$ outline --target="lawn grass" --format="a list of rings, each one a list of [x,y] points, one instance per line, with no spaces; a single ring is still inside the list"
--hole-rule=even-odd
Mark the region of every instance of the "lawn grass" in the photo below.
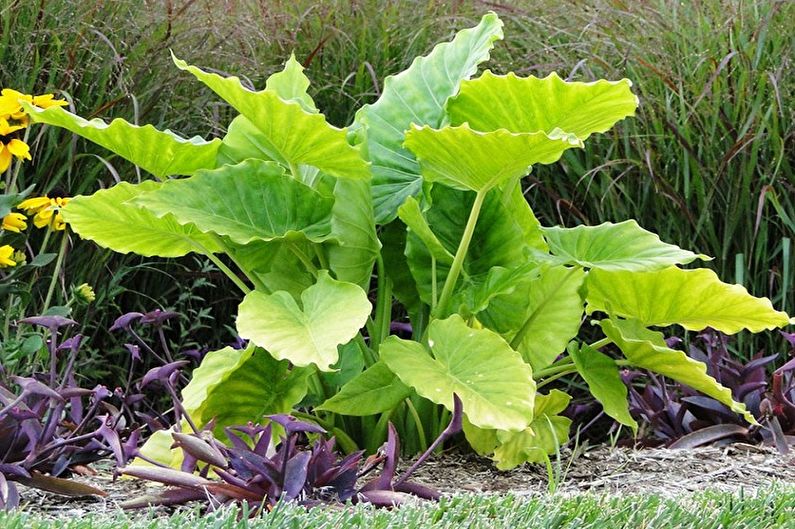
[[[40,529],[196,529],[277,528],[416,529],[422,528],[545,529],[617,529],[621,528],[668,529],[744,529],[795,528],[795,489],[771,489],[750,495],[709,492],[696,493],[692,496],[667,499],[654,495],[617,497],[602,497],[585,494],[568,497],[557,495],[535,498],[511,496],[481,496],[471,495],[442,499],[439,503],[405,507],[393,510],[375,510],[366,506],[346,508],[318,508],[308,511],[296,506],[280,505],[269,515],[249,521],[244,518],[240,521],[237,511],[229,510],[202,516],[198,511],[184,511],[165,518],[142,512],[106,516],[74,518],[68,515],[56,520],[30,512],[0,515],[0,527],[7,529],[35,528]]]

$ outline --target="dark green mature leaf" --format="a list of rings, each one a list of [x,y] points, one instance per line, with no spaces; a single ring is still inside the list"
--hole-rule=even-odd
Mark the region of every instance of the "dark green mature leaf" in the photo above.
[[[199,172],[193,177],[165,182],[159,189],[141,195],[133,202],[160,216],[171,215],[183,224],[194,224],[204,231],[228,237],[237,244],[246,244],[255,240],[267,241],[277,239],[323,241],[331,238],[331,216],[334,199],[324,196],[286,174],[284,168],[273,162],[251,159],[235,165]]]
[[[752,424],[756,424],[754,417],[746,408],[744,404],[735,401],[730,390],[719,383],[707,373],[706,365],[687,356],[684,352],[668,348],[662,334],[645,328],[642,323],[636,320],[607,319],[599,322],[607,337],[619,347],[629,361],[634,365],[668,377],[692,388],[724,404],[736,413],[741,414]]]
[[[183,138],[168,130],[161,131],[150,125],[139,126],[131,124],[121,119],[115,119],[108,124],[99,119],[86,120],[57,106],[41,109],[22,103],[33,122],[47,124],[62,127],[116,153],[123,158],[160,178],[170,175],[190,175],[201,169],[215,167],[217,153],[221,143],[220,138],[207,141],[199,137]]]
[[[77,196],[62,211],[65,220],[75,232],[85,239],[91,240],[103,247],[122,253],[132,252],[144,256],[179,257],[192,252],[204,253],[220,251],[213,237],[204,233],[193,225],[180,223],[173,215],[167,214],[159,218],[149,211],[131,203],[132,200],[146,193],[159,189],[162,184],[151,181],[146,181],[136,185],[122,182],[109,189],[99,191],[90,196]]]
[[[270,294],[254,291],[247,294],[240,306],[237,322],[237,328],[241,336],[268,350],[275,358],[288,360],[299,367],[314,364],[322,371],[328,371],[338,360],[338,346],[351,340],[364,325],[372,308],[365,292],[357,285],[332,279],[326,271],[321,271],[316,284],[301,293],[301,307],[288,292],[280,291]]]
[[[379,361],[347,383],[340,391],[321,405],[318,410],[354,416],[366,416],[389,411],[411,394],[411,389],[402,382],[389,368],[383,361]]]
[[[445,320],[434,320],[429,327],[429,348],[420,343],[391,336],[380,346],[381,359],[406,384],[414,388],[418,394],[449,409],[453,410],[453,393],[460,398],[469,421],[478,427],[507,430],[523,430],[533,418],[533,405],[535,393],[535,383],[530,366],[498,335],[486,329],[478,330],[468,327],[460,316],[454,315]]]
[[[582,267],[613,271],[651,271],[666,268],[672,265],[689,263],[697,259],[710,260],[708,256],[694,253],[666,243],[662,242],[658,236],[641,228],[634,219],[615,224],[606,222],[597,226],[578,226],[574,228],[550,227],[541,228],[551,253],[558,257],[563,264],[576,264]]]
[[[445,119],[445,101],[457,92],[461,81],[468,78],[476,72],[478,65],[487,59],[495,41],[502,38],[502,23],[495,13],[485,15],[478,26],[459,32],[452,42],[439,44],[426,56],[417,58],[406,71],[386,79],[381,97],[373,104],[364,106],[356,115],[356,124],[364,127],[368,154],[373,169],[373,193],[376,221],[382,225],[396,218],[397,210],[407,197],[419,195],[422,185],[419,167],[413,155],[403,147],[404,133],[412,124],[440,127]]]
[[[244,87],[236,77],[225,78],[216,74],[206,72],[175,57],[174,61],[178,68],[191,73],[215,92],[250,121],[262,134],[256,138],[256,145],[267,153],[267,159],[276,161],[286,167],[293,167],[302,164],[313,166],[331,175],[344,178],[369,180],[370,169],[357,149],[348,144],[345,129],[338,129],[328,124],[322,114],[307,112],[300,102],[284,100],[273,88],[255,92]]]
[[[628,394],[626,386],[621,379],[618,367],[613,359],[586,344],[578,345],[572,341],[567,350],[574,362],[579,373],[588,385],[589,390],[593,397],[602,404],[605,413],[620,423],[632,428],[633,432],[637,432],[638,425],[629,412]]]
[[[631,91],[631,83],[627,78],[614,82],[603,80],[588,83],[578,82],[565,82],[554,72],[545,78],[527,77],[518,77],[514,74],[496,75],[486,70],[481,77],[462,83],[460,93],[448,101],[448,111],[452,125],[467,123],[476,130],[487,131],[506,129],[512,132],[531,132],[542,131],[550,133],[556,129],[573,134],[584,141],[592,134],[608,131],[618,120],[634,115],[639,100]]]

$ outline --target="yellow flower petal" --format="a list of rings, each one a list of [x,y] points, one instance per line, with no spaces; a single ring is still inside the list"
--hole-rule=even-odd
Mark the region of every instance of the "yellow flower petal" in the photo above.
[[[50,206],[51,202],[51,199],[45,196],[41,197],[36,197],[27,199],[20,203],[17,207],[17,209],[25,210],[28,215],[30,215],[37,213],[41,210]]]
[[[25,125],[17,124],[10,124],[8,120],[4,117],[0,117],[0,135],[8,135],[12,133],[25,128]]]
[[[16,262],[13,258],[14,250],[10,245],[4,245],[0,247],[0,267],[11,267],[16,266]]]
[[[53,230],[58,231],[62,231],[66,229],[66,224],[60,212],[55,214],[52,222],[52,226]]]
[[[48,225],[53,215],[53,210],[48,208],[40,211],[34,216],[34,225],[39,228],[42,228]]]
[[[12,154],[0,140],[0,174],[6,171],[10,165],[12,160]]]
[[[27,227],[26,221],[26,217],[20,213],[12,212],[5,216],[2,221],[2,230],[19,233]]]
[[[13,139],[7,144],[7,149],[15,156],[20,159],[24,159],[31,160],[30,149],[28,145],[24,141],[17,139]]]
[[[68,105],[68,102],[64,100],[60,100],[54,99],[54,94],[42,94],[44,95],[34,96],[32,100],[32,104],[36,106],[44,109],[49,108],[53,106],[64,106]]]

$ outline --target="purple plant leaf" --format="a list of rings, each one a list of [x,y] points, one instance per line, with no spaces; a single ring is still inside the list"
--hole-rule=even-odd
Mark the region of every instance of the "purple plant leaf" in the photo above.
[[[286,461],[285,474],[283,480],[283,498],[287,500],[292,500],[298,497],[306,485],[306,481],[308,470],[308,464],[311,457],[311,453],[307,451],[301,451]]]
[[[698,430],[681,437],[669,446],[670,449],[690,449],[714,442],[723,439],[736,436],[745,437],[748,435],[748,429],[739,425],[733,424],[719,424]]]
[[[0,464],[0,473],[10,478],[19,477],[24,477],[29,478],[31,473],[20,464]]]
[[[117,318],[109,329],[108,328],[109,332],[113,332],[118,330],[122,330],[129,331],[132,324],[143,317],[143,314],[138,312],[129,312]]]
[[[172,362],[159,367],[152,368],[145,374],[138,386],[142,389],[154,381],[158,381],[164,384],[168,381],[170,376],[183,367],[189,364],[189,362],[184,360]]]
[[[179,505],[194,501],[204,500],[207,499],[207,493],[203,490],[199,490],[187,488],[170,488],[158,494],[151,495],[147,495],[120,503],[120,506],[124,509],[133,509],[157,506],[166,506]]]
[[[157,326],[162,325],[166,321],[173,318],[179,317],[179,313],[171,311],[165,311],[158,309],[143,314],[140,320],[140,323],[145,324],[149,324]]]
[[[174,441],[172,448],[178,447],[182,449],[184,453],[188,454],[201,461],[223,469],[228,468],[225,456],[214,446],[210,442],[193,435],[176,432],[172,432],[172,437]]]
[[[312,423],[301,421],[287,414],[276,414],[276,415],[265,416],[272,421],[283,426],[288,436],[289,436],[297,432],[310,433],[327,433],[322,427]]]
[[[391,490],[398,459],[399,451],[399,440],[394,425],[390,422],[388,426],[388,433],[387,442],[381,447],[380,451],[384,458],[384,466],[381,474],[362,487],[360,491]]]
[[[778,331],[790,344],[794,349],[795,347],[795,332],[791,333],[786,332],[782,331]]]
[[[140,347],[137,345],[126,343],[124,346],[130,354],[132,360],[140,362],[142,360],[140,352]]]
[[[23,391],[29,394],[42,396],[48,398],[53,399],[59,402],[64,402],[63,398],[57,391],[42,383],[32,378],[16,376],[12,376],[11,380],[21,387]]]
[[[121,474],[151,481],[155,481],[166,485],[191,488],[206,486],[210,481],[202,477],[189,473],[170,468],[158,467],[142,467],[134,466],[118,469]]]
[[[123,454],[124,454],[125,464],[138,455],[138,449],[141,437],[141,428],[136,428],[130,432],[130,433],[121,445]]]
[[[363,500],[377,507],[396,507],[416,500],[415,496],[405,493],[379,489],[374,490],[362,491],[357,495]]]
[[[83,335],[77,334],[71,338],[67,339],[58,346],[58,351],[69,350],[74,353],[80,348],[83,339]]]
[[[118,432],[113,429],[112,426],[115,420],[109,415],[105,415],[97,418],[101,421],[101,425],[96,432],[97,435],[104,440],[107,445],[111,448],[118,466],[120,467],[124,466],[126,462],[125,453],[120,440]]]
[[[76,321],[60,316],[54,315],[52,316],[38,316],[30,317],[19,320],[18,322],[46,328],[52,331],[56,330],[61,327],[67,326],[76,325]]]
[[[438,500],[441,496],[440,492],[428,486],[412,482],[404,482],[395,487],[395,491],[411,494],[420,498],[428,500]]]
[[[7,479],[1,471],[0,474],[0,510],[9,510],[17,508],[19,505],[19,494],[15,484]]]

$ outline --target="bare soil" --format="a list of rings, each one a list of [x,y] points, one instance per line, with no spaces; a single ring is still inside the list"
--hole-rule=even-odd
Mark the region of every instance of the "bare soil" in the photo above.
[[[742,444],[734,444],[723,447],[708,447],[690,450],[638,449],[599,447],[574,456],[567,454],[552,462],[556,493],[571,495],[587,492],[602,495],[659,495],[665,497],[676,497],[703,490],[752,493],[775,483],[795,486],[795,453],[781,455],[771,448]],[[472,455],[446,454],[427,461],[417,472],[413,480],[433,486],[446,494],[471,493],[511,493],[517,495],[539,495],[549,492],[546,466],[529,465],[507,472],[497,471],[489,460]],[[68,498],[21,487],[26,509],[58,518],[94,515],[113,515],[119,512],[119,502],[156,491],[158,486],[130,479],[113,480],[110,465],[96,464],[97,475],[75,478],[106,491],[108,495],[103,498]]]

